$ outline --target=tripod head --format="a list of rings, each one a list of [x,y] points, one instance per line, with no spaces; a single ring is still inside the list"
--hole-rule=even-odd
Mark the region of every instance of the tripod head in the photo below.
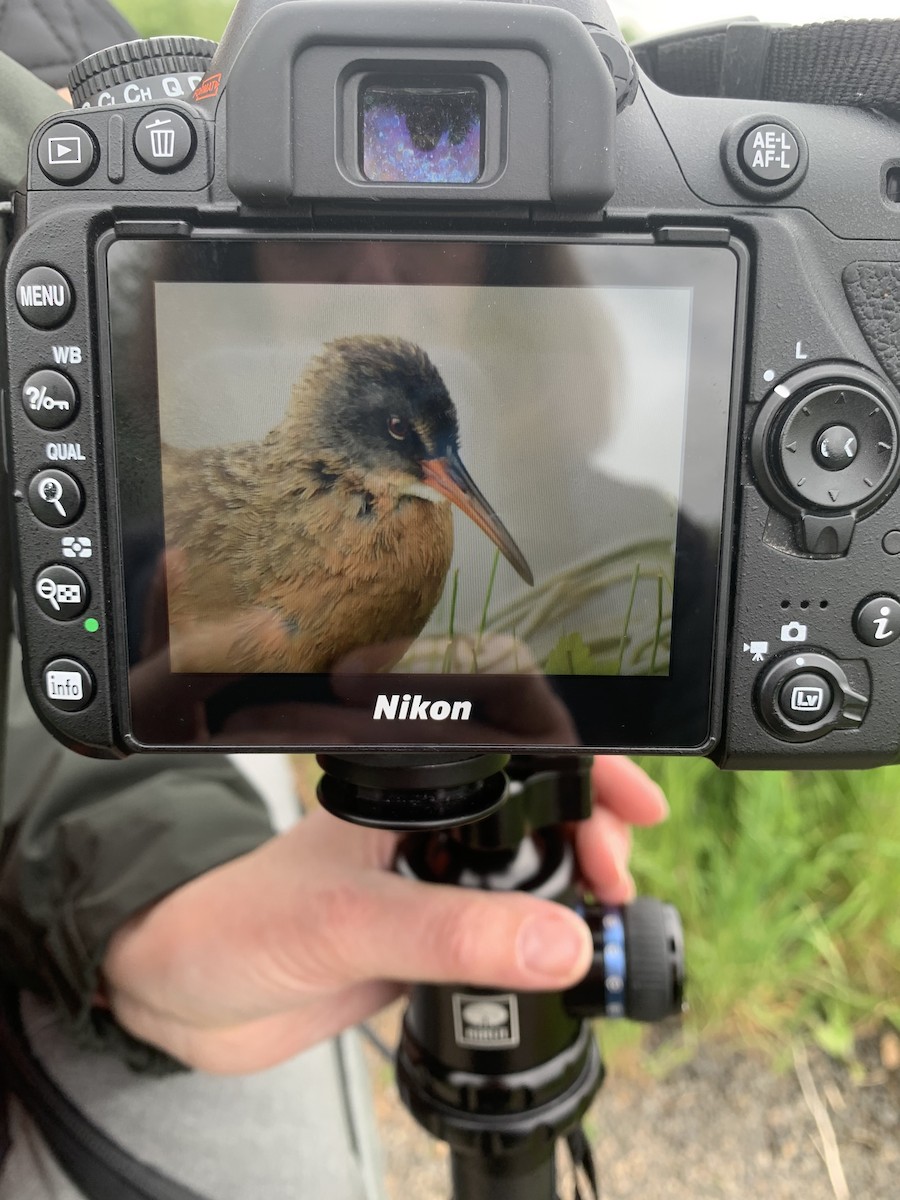
[[[591,815],[591,756],[351,754],[321,756],[320,802],[333,814],[353,822],[404,831],[395,867],[400,874],[426,882],[499,891],[523,891],[573,907],[587,923],[595,945],[592,965],[583,981],[565,993],[503,993],[460,985],[418,985],[412,988],[397,1059],[398,1083],[403,1101],[421,1126],[450,1145],[455,1196],[469,1200],[548,1200],[555,1195],[554,1147],[559,1137],[568,1137],[592,1175],[589,1148],[577,1132],[582,1116],[602,1083],[605,1070],[589,1019],[600,1016],[654,1022],[681,1012],[684,980],[683,936],[677,910],[647,896],[621,908],[596,904],[579,892],[569,826]]]

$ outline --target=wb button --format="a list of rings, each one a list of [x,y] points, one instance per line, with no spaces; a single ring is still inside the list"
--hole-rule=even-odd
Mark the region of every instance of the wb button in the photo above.
[[[779,694],[778,704],[784,718],[795,724],[812,725],[823,719],[830,710],[834,695],[831,683],[824,675],[811,672],[803,672],[791,676],[784,683]]]

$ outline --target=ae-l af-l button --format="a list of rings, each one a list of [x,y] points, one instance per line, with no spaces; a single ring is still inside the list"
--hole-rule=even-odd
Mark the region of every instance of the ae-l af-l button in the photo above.
[[[781,183],[791,178],[799,165],[800,155],[799,145],[793,133],[783,125],[767,122],[752,128],[745,136],[740,145],[738,156],[740,165],[749,178],[758,184],[769,185]]]

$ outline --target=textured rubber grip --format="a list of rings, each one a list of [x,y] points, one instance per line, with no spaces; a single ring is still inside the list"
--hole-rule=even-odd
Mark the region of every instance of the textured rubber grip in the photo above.
[[[856,321],[878,361],[894,385],[900,390],[900,262],[857,262],[847,267],[843,274],[843,285]]]

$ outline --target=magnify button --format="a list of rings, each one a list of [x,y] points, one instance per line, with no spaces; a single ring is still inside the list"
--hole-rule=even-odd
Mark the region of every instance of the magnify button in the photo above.
[[[75,524],[84,509],[84,494],[80,485],[76,479],[67,473],[56,469],[49,469],[41,472],[32,480],[28,490],[29,503],[36,517],[44,524],[58,528]]]

